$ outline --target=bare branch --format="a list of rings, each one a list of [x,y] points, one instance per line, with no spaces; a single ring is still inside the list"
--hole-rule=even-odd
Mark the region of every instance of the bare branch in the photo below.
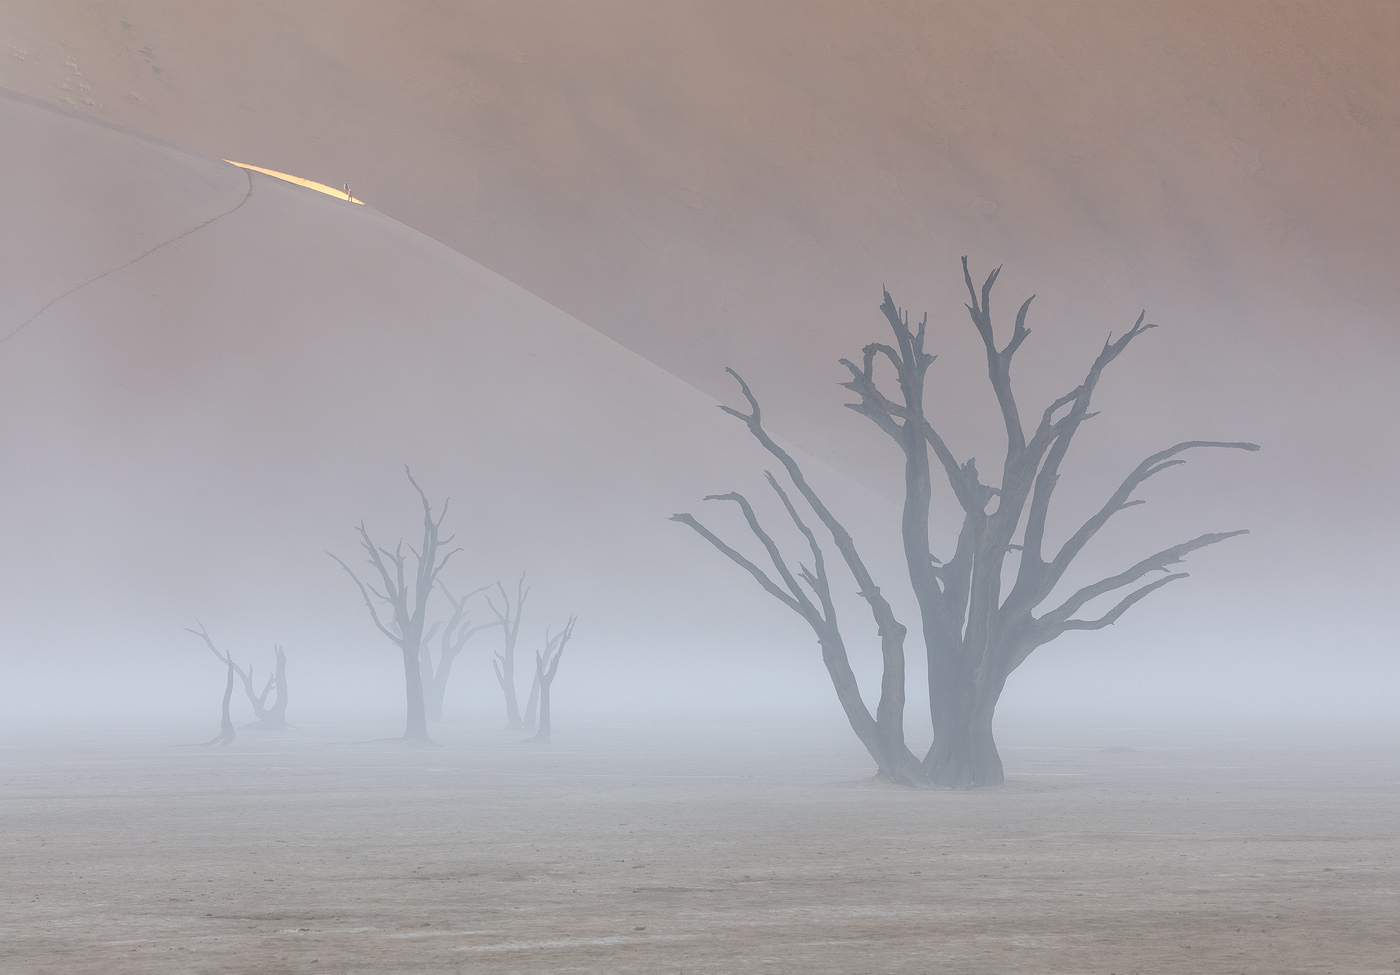
[[[1025,325],[1025,320],[1030,306],[1037,295],[1032,294],[1025,301],[1018,311],[1011,340],[1001,353],[1010,358],[1030,334],[1030,330]]]
[[[1176,580],[1188,577],[1188,573],[1182,572],[1167,575],[1132,592],[1122,600],[1111,610],[1103,616],[1096,620],[1067,619],[1059,628],[1061,632],[1071,630],[1097,630],[1113,624],[1134,604],[1152,592]]]
[[[1010,381],[1010,364],[1015,352],[1029,334],[1023,323],[1033,296],[1024,303],[1018,313],[1012,339],[1003,350],[997,350],[990,309],[990,299],[993,286],[1001,270],[1000,265],[989,274],[982,288],[980,302],[970,274],[968,259],[964,255],[962,262],[966,284],[971,302],[967,307],[975,327],[983,340],[987,356],[989,378],[1001,409],[1007,436],[1009,462],[1025,448],[1025,437]]]
[[[822,616],[828,624],[835,625],[836,619],[834,604],[831,599],[829,583],[825,568],[824,555],[812,531],[802,519],[786,493],[771,472],[765,470],[765,476],[769,484],[778,495],[793,521],[807,540],[813,556],[814,572],[799,564],[800,574],[822,603]]]
[[[395,644],[402,646],[402,638],[389,630],[382,621],[375,608],[365,585],[351,568],[342,559],[330,552],[325,552],[343,568],[356,584],[360,591],[374,623],[379,630]]]
[[[1091,398],[1104,369],[1118,357],[1133,340],[1156,325],[1145,321],[1145,310],[1138,317],[1134,325],[1115,342],[1110,335],[1080,386],[1055,401],[1044,415],[1037,439],[1043,434],[1049,438],[1045,443],[1048,448],[1044,462],[1036,476],[1024,535],[1027,557],[1026,564],[1034,569],[1042,563],[1042,547],[1051,499],[1059,478],[1059,469],[1074,437],[1082,423],[1096,415],[1088,410]],[[1053,412],[1072,403],[1069,413],[1058,421],[1051,421]],[[1029,599],[1030,606],[1039,599]],[[1046,588],[1038,598],[1049,592]]]
[[[537,652],[537,672],[543,685],[549,686],[557,673],[558,666],[565,648],[571,637],[578,616],[571,616],[565,627],[558,633],[552,636],[546,635],[546,647],[542,655]]]
[[[465,550],[461,547],[457,547],[447,552],[431,571],[430,576],[435,581],[437,577],[450,559],[454,555]],[[451,539],[445,539],[442,544],[444,544]]]
[[[188,632],[201,638],[208,648],[216,657],[220,663],[231,666],[231,657],[218,650],[204,625],[196,618],[197,630],[192,628],[185,628],[185,632]]]
[[[454,606],[465,602],[473,597],[486,591],[491,588],[490,584],[484,585],[464,594],[460,599],[454,597],[449,588],[444,583],[439,580],[437,586]]]
[[[870,606],[881,631],[904,628],[896,620],[891,607],[881,593],[856,549],[854,541],[847,530],[835,517],[810,485],[795,459],[771,438],[762,425],[758,404],[747,384],[733,369],[726,369],[739,383],[744,396],[751,406],[751,413],[747,415],[727,407],[721,408],[744,421],[751,433],[769,453],[780,461],[793,484],[827,529],[856,581],[861,595]]]
[[[1036,592],[1042,599],[1053,588],[1090,539],[1119,511],[1139,503],[1130,500],[1132,493],[1144,482],[1161,471],[1185,463],[1184,459],[1174,459],[1181,452],[1199,448],[1237,449],[1251,451],[1260,450],[1257,444],[1241,442],[1189,441],[1180,443],[1152,455],[1145,459],[1129,474],[1101,508],[1082,525],[1066,542],[1044,570],[1038,573]],[[1032,573],[1038,572],[1033,566]]]
[[[891,401],[878,388],[873,377],[873,363],[875,352],[881,350],[890,354],[887,346],[867,345],[864,351],[863,368],[859,368],[848,359],[839,360],[852,374],[853,380],[840,384],[862,398],[859,404],[846,404],[848,408],[872,419],[886,432],[897,439],[901,429],[892,422],[894,417],[914,426],[929,444],[942,467],[953,491],[965,510],[981,510],[978,501],[978,493],[968,481],[966,470],[958,462],[942,437],[927,419],[919,412]]]
[[[459,598],[454,596],[448,587],[439,580],[436,584],[452,606],[452,613],[443,627],[440,652],[442,657],[455,656],[475,633],[502,625],[497,621],[480,624],[473,624],[468,613],[467,604],[472,597],[486,591],[490,586],[481,586]]]
[[[804,616],[817,612],[789,569],[776,543],[761,525],[748,500],[741,494],[732,492],[722,495],[707,496],[704,500],[732,501],[739,506],[754,536],[762,543],[772,562],[794,599],[801,604],[801,611]],[[770,473],[769,482],[774,483]]]
[[[779,586],[759,567],[725,542],[688,513],[676,513],[668,519],[689,526],[729,559],[747,571],[760,585],[765,591],[816,626],[815,611],[810,609],[810,603],[805,606]]]
[[[1154,571],[1165,571],[1166,567],[1181,562],[1186,554],[1236,536],[1249,533],[1246,529],[1222,533],[1209,533],[1153,554],[1121,573],[1080,589],[1071,596],[1060,606],[1042,616],[1038,622],[1056,631],[1082,607],[1093,599],[1129,585]]]

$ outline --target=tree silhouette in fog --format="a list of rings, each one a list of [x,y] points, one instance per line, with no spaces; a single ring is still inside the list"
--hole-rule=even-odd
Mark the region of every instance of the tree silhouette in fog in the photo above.
[[[1013,357],[1030,334],[1025,321],[1033,296],[1020,306],[1007,344],[998,347],[989,306],[1000,267],[990,273],[979,291],[963,258],[970,318],[986,350],[987,374],[1004,424],[1006,445],[999,485],[984,484],[973,459],[960,462],[924,410],[925,377],[935,357],[925,351],[927,315],[915,329],[885,291],[881,308],[896,341],[866,345],[860,365],[841,359],[853,378],[843,385],[859,398],[847,406],[871,420],[903,452],[905,488],[901,532],[906,568],[917,601],[926,655],[934,741],[922,760],[911,753],[904,736],[906,627],[899,621],[857,551],[854,540],[813,489],[794,458],[771,438],[763,425],[759,402],[733,369],[749,411],[724,406],[783,467],[797,493],[819,521],[855,579],[880,636],[883,666],[880,696],[873,716],[861,696],[836,616],[822,545],[787,491],[770,472],[766,478],[810,549],[810,563],[792,566],[743,494],[731,493],[706,498],[735,504],[772,564],[776,578],[687,513],[673,515],[752,575],[764,590],[804,618],[816,634],[829,673],[851,725],[885,777],[910,786],[975,787],[1002,783],[1004,774],[993,736],[993,713],[1008,676],[1037,648],[1070,630],[1095,630],[1111,625],[1139,600],[1188,573],[1169,570],[1189,553],[1244,532],[1208,533],[1155,553],[1047,608],[1044,604],[1089,540],[1119,511],[1144,502],[1131,498],[1138,486],[1159,472],[1186,462],[1181,455],[1196,448],[1259,449],[1249,442],[1185,441],[1146,457],[1057,550],[1045,548],[1046,523],[1066,452],[1089,412],[1090,401],[1105,369],[1136,339],[1152,327],[1143,315],[1118,339],[1108,338],[1082,382],[1047,406],[1028,437],[1009,376]],[[933,465],[945,476],[961,510],[961,527],[953,556],[944,562],[932,556],[929,539]],[[1080,615],[1092,601],[1118,593],[1117,603],[1100,615]],[[879,384],[891,371],[898,391],[888,396]]]
[[[420,669],[425,690],[425,705],[428,721],[441,721],[447,685],[456,659],[472,636],[481,631],[500,625],[494,621],[479,624],[473,623],[468,605],[471,598],[485,591],[487,587],[480,587],[459,598],[454,596],[444,583],[438,581],[438,587],[452,607],[452,612],[446,622],[441,624],[437,659],[433,658],[430,646],[432,635],[439,632],[439,627],[436,623],[424,637],[420,646]]]
[[[218,744],[226,747],[232,744],[236,737],[236,730],[231,718],[231,702],[233,693],[235,677],[235,668],[231,660],[227,658],[222,658],[226,669],[226,682],[221,705],[221,725],[220,732],[210,740],[200,743],[200,746],[206,747]]]
[[[500,581],[496,582],[500,605],[488,597],[488,604],[503,632],[503,649],[493,657],[493,666],[495,674],[504,696],[507,718],[507,729],[512,730],[523,730],[525,726],[520,713],[515,682],[515,653],[524,606],[531,589],[524,584],[525,576],[523,572],[517,583],[516,596],[513,605],[509,594]],[[538,685],[537,680],[531,692],[531,705],[537,703]]]
[[[459,548],[440,553],[453,540],[453,536],[441,537],[441,528],[449,503],[444,501],[441,512],[435,516],[426,495],[406,467],[406,476],[420,498],[423,511],[423,538],[417,550],[400,539],[393,552],[378,546],[371,538],[363,521],[356,529],[368,564],[378,577],[379,585],[363,582],[350,566],[332,553],[327,553],[345,569],[357,586],[376,628],[400,649],[404,669],[407,711],[404,739],[412,743],[429,743],[423,676],[420,658],[424,642],[427,605],[442,570]],[[392,611],[386,620],[380,613],[375,601]],[[406,548],[414,559],[410,570]]]
[[[281,731],[287,728],[285,716],[288,700],[286,669],[286,655],[282,646],[274,644],[274,667],[261,691],[256,691],[251,663],[246,671],[232,659],[232,654],[218,649],[203,624],[196,620],[197,629],[187,627],[185,631],[201,638],[210,651],[238,677],[255,714],[255,726],[270,730]],[[267,700],[275,688],[276,694],[270,705]]]
[[[530,740],[539,743],[549,743],[551,739],[551,690],[565,647],[571,638],[577,620],[576,616],[570,618],[562,630],[552,636],[546,633],[545,648],[536,654],[535,682],[538,704],[538,726],[535,736]]]

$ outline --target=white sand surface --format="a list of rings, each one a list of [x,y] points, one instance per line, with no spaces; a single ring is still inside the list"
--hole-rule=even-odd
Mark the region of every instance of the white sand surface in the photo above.
[[[0,754],[0,851],[7,879],[0,891],[3,970],[28,973],[535,973],[949,973],[1379,975],[1400,969],[1393,922],[1400,909],[1400,848],[1394,816],[1400,785],[1395,739],[1380,737],[1328,742],[1140,729],[1008,734],[1008,786],[979,793],[920,793],[868,785],[859,752],[819,732],[674,726],[580,729],[569,746],[540,749],[461,728],[447,732],[448,748],[405,752],[401,746],[346,744],[356,729],[306,728],[293,739],[220,751],[172,749],[146,738],[9,747]]]

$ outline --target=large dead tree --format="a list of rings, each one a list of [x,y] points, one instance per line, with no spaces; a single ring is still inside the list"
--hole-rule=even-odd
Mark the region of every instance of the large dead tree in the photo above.
[[[238,677],[253,709],[256,720],[255,726],[277,731],[286,730],[287,685],[285,652],[280,645],[274,645],[274,667],[261,691],[255,690],[254,672],[251,663],[246,671],[232,659],[232,655],[218,649],[203,624],[196,620],[198,629],[187,628],[186,631],[201,638],[210,651]],[[269,705],[268,698],[275,689],[276,695]]]
[[[547,632],[544,650],[536,653],[536,682],[538,689],[539,721],[537,731],[532,741],[539,743],[549,743],[551,738],[551,686],[557,672],[559,663],[565,648],[571,637],[577,617],[571,617],[561,632],[550,636]]]
[[[439,581],[438,586],[452,607],[452,614],[440,628],[436,627],[426,636],[420,646],[420,668],[425,689],[425,705],[428,721],[441,721],[446,688],[454,663],[470,638],[480,631],[500,625],[497,621],[473,624],[467,602],[488,587],[483,586],[459,598],[453,596],[446,586]],[[431,633],[439,633],[439,650],[435,661],[430,648]]]
[[[406,546],[402,538],[392,552],[375,545],[362,521],[357,530],[366,561],[378,577],[379,585],[364,582],[342,559],[328,552],[354,581],[377,629],[400,649],[404,669],[407,711],[404,739],[412,744],[429,742],[421,660],[428,602],[443,568],[459,548],[441,551],[453,541],[453,536],[441,537],[441,527],[448,510],[448,502],[444,501],[441,512],[435,516],[426,495],[406,467],[407,478],[420,498],[423,512],[423,536],[419,547]],[[386,621],[375,603],[387,606],[391,614]],[[413,567],[409,569],[405,546],[414,558]]]
[[[850,722],[885,777],[908,785],[964,788],[1001,784],[1004,774],[991,729],[995,708],[1008,676],[1036,649],[1068,631],[1108,627],[1145,596],[1188,573],[1170,570],[1189,553],[1245,532],[1208,533],[1155,553],[1118,573],[1080,588],[1056,605],[1044,605],[1084,547],[1117,512],[1145,502],[1132,495],[1150,477],[1185,462],[1184,453],[1199,448],[1258,450],[1251,442],[1185,441],[1151,455],[1134,468],[1106,501],[1055,550],[1046,550],[1046,529],[1062,464],[1073,439],[1090,413],[1090,400],[1106,368],[1135,340],[1152,327],[1142,314],[1122,336],[1108,339],[1081,383],[1048,405],[1028,434],[1011,386],[1011,360],[1030,334],[1025,322],[1032,298],[1020,305],[1009,339],[998,347],[989,304],[1000,267],[978,289],[963,258],[970,318],[985,347],[988,375],[1005,430],[1006,445],[999,484],[983,484],[973,458],[961,462],[924,411],[925,377],[935,357],[924,350],[927,316],[914,328],[886,291],[880,309],[893,331],[894,343],[867,344],[860,364],[842,359],[852,378],[844,385],[859,398],[847,406],[870,419],[903,452],[905,491],[901,531],[906,568],[919,607],[935,741],[922,760],[910,753],[903,736],[905,626],[898,621],[861,560],[851,536],[817,496],[794,459],[765,431],[757,398],[734,371],[749,412],[726,407],[777,460],[852,572],[881,638],[884,674],[876,714],[869,713],[850,667],[833,604],[821,546],[786,491],[770,473],[767,479],[811,550],[811,564],[793,570],[747,499],[735,493],[710,497],[736,504],[774,567],[775,578],[688,514],[674,515],[752,575],[765,590],[804,618],[816,633],[827,667]],[[943,562],[932,555],[929,542],[933,468],[942,471],[962,512],[953,557]],[[1082,612],[1102,596],[1117,600],[1098,615]],[[895,386],[888,395],[880,384],[891,377]]]
[[[493,658],[493,667],[505,699],[508,730],[521,730],[525,727],[520,713],[515,682],[515,653],[524,604],[531,590],[523,584],[526,575],[522,574],[517,583],[516,597],[513,606],[509,595],[499,580],[496,585],[500,600],[500,605],[488,597],[488,604],[503,632],[503,649]]]

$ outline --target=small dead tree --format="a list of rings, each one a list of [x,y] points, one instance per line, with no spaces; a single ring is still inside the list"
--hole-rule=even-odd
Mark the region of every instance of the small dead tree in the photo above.
[[[538,729],[531,741],[538,743],[549,743],[551,736],[551,687],[566,645],[571,637],[577,617],[570,618],[564,628],[558,633],[550,636],[547,631],[544,651],[536,653],[536,680],[538,688],[539,720]]]
[[[423,647],[427,605],[442,570],[459,548],[440,553],[455,536],[441,537],[441,527],[448,509],[448,501],[444,501],[441,512],[434,517],[431,503],[406,466],[406,476],[420,498],[423,511],[423,537],[419,548],[407,547],[401,538],[393,552],[375,545],[362,521],[357,529],[367,562],[379,577],[380,588],[363,582],[345,562],[332,553],[328,553],[354,581],[377,629],[400,649],[404,669],[407,712],[404,740],[413,743],[429,743],[421,655]],[[376,606],[376,601],[389,607],[392,614],[386,622]],[[404,547],[414,556],[414,566],[410,574]]]
[[[236,737],[236,731],[231,718],[230,706],[233,693],[235,668],[230,661],[225,661],[227,674],[226,685],[222,699],[221,724],[220,733],[208,741],[200,743],[203,748],[217,744],[226,747],[232,744]]]
[[[255,726],[270,730],[286,730],[287,685],[286,674],[286,656],[282,646],[274,644],[274,668],[260,692],[255,690],[256,684],[251,663],[246,671],[232,659],[231,653],[220,651],[214,643],[203,624],[196,620],[198,629],[186,628],[186,631],[200,638],[217,659],[226,664],[239,679],[255,714]],[[276,695],[271,704],[267,700],[275,688]]]
[[[452,614],[442,626],[437,661],[433,660],[430,646],[431,634],[437,631],[437,626],[425,637],[420,647],[420,668],[425,689],[425,705],[428,721],[441,721],[446,687],[456,659],[472,636],[481,631],[501,625],[496,621],[473,625],[467,605],[469,599],[489,588],[483,586],[459,598],[454,597],[445,585],[439,581],[438,587],[452,606]]]
[[[499,580],[496,584],[501,603],[499,607],[489,596],[487,602],[503,631],[503,649],[493,658],[493,667],[504,696],[507,716],[507,730],[524,730],[519,708],[515,682],[515,653],[524,604],[531,590],[524,585],[525,576],[523,572],[517,583],[517,590],[513,608],[509,595]]]
[[[1082,382],[1047,406],[1028,437],[1009,378],[1012,358],[1030,334],[1025,322],[1032,298],[1020,305],[1009,340],[998,347],[989,304],[999,268],[989,275],[979,292],[963,259],[971,320],[986,349],[988,375],[1005,429],[1006,446],[999,485],[983,484],[973,458],[960,462],[927,416],[924,405],[925,374],[935,358],[924,349],[927,315],[915,330],[886,291],[880,309],[894,332],[895,344],[867,344],[861,365],[841,360],[853,378],[843,385],[859,398],[847,406],[870,419],[904,453],[905,491],[901,536],[908,576],[917,601],[926,656],[934,742],[922,761],[911,754],[903,738],[905,626],[898,622],[860,559],[850,535],[817,496],[793,458],[766,433],[756,397],[734,370],[749,411],[720,407],[744,422],[753,436],[782,464],[795,488],[829,534],[871,610],[881,641],[884,669],[877,713],[870,715],[851,672],[832,602],[821,546],[773,475],[767,479],[811,549],[812,564],[793,571],[743,495],[725,494],[707,499],[735,502],[775,568],[777,580],[687,514],[674,515],[752,575],[765,590],[807,620],[815,632],[839,698],[856,733],[887,778],[910,785],[964,788],[1000,784],[1004,774],[992,731],[994,710],[1008,676],[1036,649],[1068,631],[1109,627],[1142,598],[1187,574],[1169,570],[1189,553],[1246,532],[1209,533],[1157,552],[1118,573],[1076,590],[1059,605],[1041,609],[1092,537],[1118,512],[1144,502],[1131,496],[1150,477],[1185,462],[1182,453],[1199,448],[1258,450],[1254,443],[1187,440],[1148,456],[1056,551],[1045,550],[1047,522],[1062,463],[1077,431],[1090,416],[1090,400],[1106,368],[1136,339],[1152,327],[1142,314],[1121,337],[1108,339]],[[947,479],[963,516],[954,553],[946,562],[932,556],[930,544],[931,470],[936,465]],[[1081,613],[1094,601],[1117,593],[1117,602],[1099,615]],[[876,368],[893,370],[898,393],[885,395]]]

